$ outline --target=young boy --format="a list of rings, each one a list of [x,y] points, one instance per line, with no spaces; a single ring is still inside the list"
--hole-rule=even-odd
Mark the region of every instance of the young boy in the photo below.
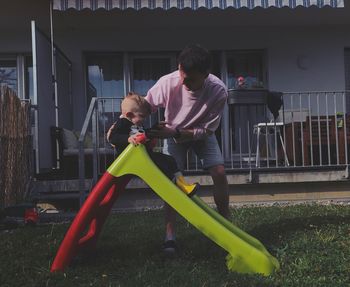
[[[124,99],[121,104],[121,117],[112,125],[107,134],[107,141],[116,149],[119,154],[131,143],[135,145],[141,143],[147,134],[142,125],[143,121],[151,114],[151,106],[143,97],[133,93],[129,93]],[[171,156],[161,153],[152,151],[150,138],[146,144],[147,152],[152,160],[157,166],[167,177],[175,182],[179,188],[187,194],[192,196],[199,186],[198,184],[188,184],[185,180],[176,163],[175,159]],[[175,251],[175,239],[172,232],[167,232],[164,245],[164,251],[170,253]]]

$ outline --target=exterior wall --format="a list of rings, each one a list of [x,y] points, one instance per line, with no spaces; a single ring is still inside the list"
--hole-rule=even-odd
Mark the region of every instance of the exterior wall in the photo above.
[[[339,10],[327,8],[319,9],[315,8],[303,9],[258,9],[250,11],[246,9],[220,11],[216,10],[185,11],[112,11],[54,12],[54,35],[56,44],[72,62],[73,72],[73,87],[74,125],[77,130],[81,127],[87,108],[85,93],[85,79],[83,57],[84,52],[94,51],[98,52],[133,51],[143,52],[150,51],[180,51],[187,43],[198,42],[213,50],[254,49],[265,49],[267,53],[267,75],[270,89],[286,92],[291,91],[336,91],[345,89],[344,60],[344,48],[350,47],[350,35],[347,31],[350,26],[349,8]],[[36,20],[40,28],[49,35],[50,28],[48,0],[31,1],[18,0],[8,2],[0,12],[0,53],[31,53],[30,19]],[[301,68],[296,65],[299,61]]]
[[[31,20],[36,20],[41,28],[48,34],[50,25],[49,14],[49,1],[45,0],[30,1],[20,0],[13,1],[1,1],[6,3],[1,3],[0,16],[0,53],[31,53]]]
[[[340,91],[345,89],[344,50],[345,47],[349,47],[350,43],[350,36],[345,29],[341,28],[335,33],[334,28],[318,28],[296,28],[280,34],[279,39],[275,38],[271,40],[269,51],[269,82],[272,89],[288,92],[311,91]]]
[[[73,87],[77,107],[82,109],[82,115],[87,103],[80,104],[77,95],[84,101],[85,90],[82,51],[170,51],[179,50],[188,43],[195,41],[201,43],[210,49],[217,50],[252,49],[265,49],[267,53],[267,75],[270,89],[285,92],[312,91],[340,91],[345,89],[344,54],[344,47],[350,47],[350,34],[340,27],[336,34],[333,28],[326,28],[310,27],[306,28],[296,27],[279,28],[275,27],[269,28],[240,28],[239,38],[235,27],[208,27],[204,28],[188,27],[180,28],[176,31],[157,27],[148,28],[147,26],[139,29],[128,27],[121,29],[108,29],[81,31],[77,30],[70,33],[68,37],[66,33],[60,35],[56,32],[56,40],[67,54],[73,63],[74,82],[80,84]],[[76,117],[75,122],[82,120]],[[195,35],[194,40],[191,35]]]

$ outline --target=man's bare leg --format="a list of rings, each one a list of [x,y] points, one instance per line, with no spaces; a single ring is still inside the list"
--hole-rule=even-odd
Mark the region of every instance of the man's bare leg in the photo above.
[[[219,213],[226,218],[229,219],[230,215],[229,208],[229,200],[228,183],[224,167],[223,165],[220,165],[209,168],[209,171],[212,177],[215,189],[214,190],[214,200],[217,206],[218,210]]]

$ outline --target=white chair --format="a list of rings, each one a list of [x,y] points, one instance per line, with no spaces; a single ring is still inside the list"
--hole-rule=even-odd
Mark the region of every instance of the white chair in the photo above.
[[[276,145],[272,144],[275,142],[275,134],[279,138],[283,151],[284,155],[284,159],[287,166],[289,166],[289,163],[286,151],[284,142],[281,134],[282,132],[283,122],[266,122],[264,123],[259,123],[254,126],[254,133],[256,133],[256,167],[259,167],[261,159],[260,156],[260,136],[263,135],[265,140],[266,135],[267,137],[267,152],[266,159],[267,163],[270,159],[277,160],[276,156]]]

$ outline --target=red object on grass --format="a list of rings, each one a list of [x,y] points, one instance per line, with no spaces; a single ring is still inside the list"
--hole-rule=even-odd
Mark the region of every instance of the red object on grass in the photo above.
[[[24,220],[25,224],[36,224],[38,222],[39,218],[39,216],[37,210],[35,208],[25,209]]]

